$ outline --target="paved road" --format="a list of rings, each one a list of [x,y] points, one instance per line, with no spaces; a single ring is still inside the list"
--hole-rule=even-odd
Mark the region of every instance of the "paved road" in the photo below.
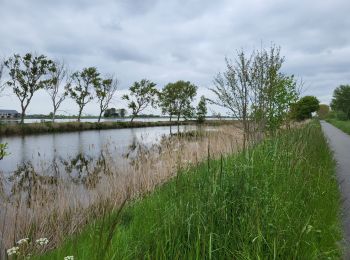
[[[332,125],[324,121],[321,121],[322,128],[331,148],[334,152],[334,156],[337,163],[337,176],[342,196],[343,206],[343,221],[345,240],[345,259],[350,259],[350,136]]]

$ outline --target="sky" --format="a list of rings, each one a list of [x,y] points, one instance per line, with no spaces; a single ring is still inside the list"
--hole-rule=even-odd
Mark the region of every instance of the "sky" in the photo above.
[[[133,82],[146,78],[156,83],[159,90],[168,83],[180,80],[190,81],[198,86],[198,96],[203,95],[213,99],[213,95],[208,89],[213,86],[213,76],[225,69],[225,57],[234,58],[236,51],[242,49],[248,52],[261,46],[268,47],[273,43],[281,47],[281,52],[286,60],[282,71],[294,75],[304,82],[302,95],[316,95],[322,103],[329,103],[334,89],[341,84],[350,84],[350,33],[350,0],[325,0],[319,1],[279,0],[166,0],[49,0],[0,0],[0,57],[7,58],[15,53],[24,54],[28,52],[43,54],[52,59],[63,60],[72,72],[91,66],[96,67],[102,75],[113,74],[117,76],[119,81],[119,89],[111,105],[118,108],[127,107],[121,97]],[[45,91],[40,91],[34,96],[26,114],[41,113],[48,113],[52,111],[49,97]],[[13,109],[20,110],[20,104],[16,96],[7,90],[0,98],[0,109]],[[77,114],[78,108],[72,100],[66,99],[58,113],[70,115]],[[98,114],[98,103],[92,102],[85,107],[84,114]],[[221,108],[210,106],[209,114],[215,112],[226,113]],[[160,113],[156,110],[147,109],[149,113]]]

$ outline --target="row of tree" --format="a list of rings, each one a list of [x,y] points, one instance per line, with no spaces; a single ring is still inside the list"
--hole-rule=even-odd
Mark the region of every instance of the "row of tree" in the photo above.
[[[118,84],[118,80],[113,76],[102,77],[95,67],[84,68],[82,71],[78,71],[70,74],[63,62],[54,61],[43,55],[35,55],[28,53],[23,56],[16,54],[4,61],[2,65],[2,73],[7,68],[9,77],[3,86],[11,88],[14,93],[20,101],[21,109],[21,123],[23,123],[26,111],[34,95],[38,90],[45,89],[51,98],[53,108],[52,119],[54,122],[56,113],[63,102],[68,96],[74,100],[78,106],[79,110],[78,117],[78,121],[80,121],[83,110],[86,105],[96,97],[100,109],[99,120],[111,101],[117,89]]]
[[[41,89],[45,89],[51,98],[53,108],[52,117],[54,123],[56,113],[63,102],[68,96],[75,101],[78,107],[78,121],[80,121],[84,107],[95,98],[99,106],[99,115],[98,122],[107,110],[117,90],[118,84],[117,78],[113,76],[102,77],[95,67],[90,67],[70,74],[63,62],[54,61],[43,55],[38,56],[28,53],[23,56],[16,54],[4,61],[0,66],[0,76],[2,76],[4,69],[8,70],[9,79],[2,86],[2,91],[4,87],[10,87],[20,101],[21,109],[21,123],[23,123],[26,111],[35,93]],[[197,87],[188,81],[178,81],[167,85],[160,91],[156,88],[156,84],[146,79],[134,83],[130,88],[130,94],[123,96],[132,112],[131,121],[145,109],[150,106],[155,107],[159,106],[164,114],[168,114],[171,120],[176,117],[178,123],[181,117],[193,117],[195,110],[192,103],[197,93]],[[203,121],[207,112],[205,98],[201,97],[197,112],[199,120]]]

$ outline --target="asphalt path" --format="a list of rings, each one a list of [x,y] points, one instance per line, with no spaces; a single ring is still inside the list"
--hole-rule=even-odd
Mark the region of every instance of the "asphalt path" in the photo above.
[[[339,129],[328,123],[324,121],[321,121],[321,124],[324,134],[328,140],[329,146],[333,150],[335,159],[337,163],[336,171],[337,173],[337,177],[342,198],[342,217],[344,232],[344,241],[345,245],[344,259],[350,259],[350,136]]]

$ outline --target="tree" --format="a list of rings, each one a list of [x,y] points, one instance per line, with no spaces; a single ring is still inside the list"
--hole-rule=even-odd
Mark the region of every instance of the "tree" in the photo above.
[[[26,110],[30,103],[35,92],[43,88],[47,82],[47,78],[44,77],[47,76],[48,72],[54,69],[53,62],[47,58],[43,55],[38,56],[28,53],[23,56],[16,54],[12,57],[5,61],[5,65],[9,71],[10,80],[6,82],[9,87],[12,87],[13,91],[20,101],[22,113],[21,116],[21,123],[24,124],[24,118]]]
[[[92,89],[96,89],[99,84],[101,84],[101,80],[100,75],[95,67],[88,67],[90,68],[85,68],[81,71],[82,72],[78,71],[72,74],[72,86],[67,90],[70,96],[77,104],[79,108],[78,118],[78,122],[80,122],[83,109],[93,98]]]
[[[126,115],[126,109],[122,108],[118,111],[120,111],[120,117],[124,118]]]
[[[0,143],[0,160],[2,160],[7,154],[6,152],[7,146],[6,142],[5,144]],[[0,63],[1,61],[0,66],[0,95],[4,88],[4,85],[3,85],[1,80],[2,78],[4,66],[4,64],[1,60]]]
[[[111,117],[115,115],[116,113],[116,109],[114,108],[109,108],[111,109],[106,109],[104,113],[104,117]]]
[[[325,119],[328,115],[330,111],[330,107],[328,105],[324,104],[320,104],[319,107],[318,111],[317,112],[318,117],[321,119]]]
[[[233,61],[226,58],[226,71],[217,75],[214,79],[214,87],[210,89],[215,95],[217,99],[210,99],[209,102],[228,109],[230,114],[241,121],[241,126],[243,129],[243,144],[244,150],[251,141],[259,141],[266,132],[274,133],[282,124],[286,120],[289,110],[291,104],[297,100],[298,94],[296,81],[293,76],[289,76],[284,74],[280,71],[284,62],[284,58],[280,54],[280,48],[272,45],[269,50],[263,49],[259,51],[253,51],[249,56],[242,50],[237,52],[237,56]]]
[[[316,97],[312,96],[304,96],[304,97],[299,100],[299,101],[292,105],[291,113],[293,118],[297,120],[302,120],[307,119],[312,117],[312,113],[317,111],[319,108],[319,101]]]
[[[333,98],[331,102],[331,108],[336,111],[338,112],[342,112],[343,113],[346,120],[350,120],[350,85],[341,85],[335,89],[333,93]]]
[[[181,81],[181,80],[174,83],[170,83],[165,86],[162,91],[159,95],[159,103],[163,114],[169,114],[171,122],[172,116],[177,116],[177,121],[178,131],[179,133],[179,121],[181,116],[188,118],[193,116],[194,108],[191,103],[196,95],[197,91],[197,87],[188,81]]]
[[[45,89],[49,95],[50,96],[53,107],[53,112],[49,114],[52,116],[52,121],[54,124],[55,120],[56,112],[57,112],[60,106],[65,99],[68,95],[68,90],[70,89],[71,85],[71,81],[72,81],[65,66],[63,62],[62,62],[57,61],[53,62],[53,69],[49,71],[50,78],[46,81],[45,88]],[[63,91],[60,90],[62,89]]]
[[[5,86],[6,85],[2,83],[2,77],[4,70],[4,62],[1,58],[0,61],[0,96],[3,91]]]
[[[113,77],[109,77],[111,78],[104,79],[98,84],[94,85],[95,89],[96,96],[98,100],[100,111],[98,122],[100,122],[103,113],[107,110],[110,103],[116,91],[118,86],[118,82],[117,78]]]
[[[197,120],[199,123],[203,123],[205,119],[207,113],[206,98],[203,96],[201,96],[197,108],[196,107]]]
[[[132,111],[131,123],[132,121],[133,123],[134,118],[141,112],[149,106],[155,107],[156,101],[156,96],[158,92],[156,88],[156,84],[148,80],[144,79],[143,79],[139,82],[134,82],[132,86],[129,89],[130,93],[129,95],[125,95],[124,94],[123,99],[129,101],[128,106]]]

